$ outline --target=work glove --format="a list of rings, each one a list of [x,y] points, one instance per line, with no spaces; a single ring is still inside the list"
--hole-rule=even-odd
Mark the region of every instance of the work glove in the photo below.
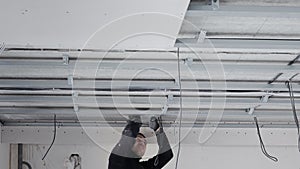
[[[150,118],[149,127],[155,131],[157,131],[157,130],[160,126],[159,122],[158,124],[158,119],[154,116],[153,116]]]

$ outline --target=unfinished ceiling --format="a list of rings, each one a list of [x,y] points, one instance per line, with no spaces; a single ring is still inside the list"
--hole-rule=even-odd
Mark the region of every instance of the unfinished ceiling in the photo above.
[[[298,60],[300,52],[300,2],[295,0],[260,1],[256,0],[246,1],[227,0],[214,4],[209,1],[179,1],[152,1],[149,5],[133,2],[136,5],[122,4],[118,7],[109,1],[110,8],[101,6],[98,2],[84,3],[86,8],[93,6],[90,10],[85,10],[90,17],[85,18],[81,13],[82,3],[70,2],[70,6],[60,6],[55,13],[50,12],[56,5],[44,6],[45,10],[38,5],[26,2],[17,6],[11,1],[7,1],[7,6],[1,5],[0,15],[12,18],[0,28],[2,45],[0,59],[0,118],[3,125],[10,126],[31,125],[35,126],[52,125],[54,113],[61,125],[81,126],[79,124],[100,125],[108,122],[112,124],[123,124],[128,115],[139,114],[146,116],[163,114],[168,124],[178,124],[180,104],[180,84],[182,88],[182,97],[183,125],[202,126],[205,121],[213,125],[221,121],[220,126],[227,127],[239,126],[246,127],[253,127],[253,115],[257,116],[267,127],[294,127],[292,109],[289,92],[285,82],[292,78],[296,107],[299,112],[300,88],[300,66]],[[115,23],[111,22],[124,15],[131,15],[142,12],[146,13]],[[123,5],[127,7],[124,13],[118,10]],[[131,14],[133,6],[137,9]],[[46,18],[51,16],[52,22]],[[178,61],[180,65],[180,73],[178,69]],[[104,9],[111,9],[107,13]],[[98,30],[103,25],[104,29]],[[99,23],[94,21],[99,19]]]

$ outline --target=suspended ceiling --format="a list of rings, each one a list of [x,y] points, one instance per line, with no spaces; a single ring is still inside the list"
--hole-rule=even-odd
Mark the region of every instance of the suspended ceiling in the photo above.
[[[293,86],[297,110],[299,111],[300,87],[300,75],[296,76],[300,69],[298,59],[300,52],[299,26],[300,22],[300,3],[294,0],[268,1],[230,1],[220,1],[219,6],[212,6],[210,1],[155,1],[148,4],[138,1],[116,5],[110,1],[101,3],[94,1],[82,3],[78,1],[69,3],[52,2],[48,5],[24,1],[17,5],[12,1],[5,1],[1,6],[0,15],[6,18],[0,32],[3,43],[0,60],[0,118],[3,126],[16,126],[31,125],[35,126],[52,125],[54,113],[62,125],[80,126],[80,124],[97,125],[108,123],[116,125],[124,123],[128,115],[138,114],[143,115],[143,120],[150,116],[164,114],[167,124],[178,124],[180,108],[180,83],[182,88],[183,124],[201,126],[206,122],[226,127],[240,126],[245,127],[253,126],[253,115],[257,116],[267,127],[294,127],[292,110],[286,81],[293,77]],[[177,57],[179,57],[181,82],[178,75]]]

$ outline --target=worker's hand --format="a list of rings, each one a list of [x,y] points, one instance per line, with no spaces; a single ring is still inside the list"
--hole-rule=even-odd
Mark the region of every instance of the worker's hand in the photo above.
[[[154,116],[150,118],[149,127],[155,131],[157,131],[157,130],[160,126],[158,122],[158,119]]]
[[[161,115],[159,118],[158,116],[158,120],[160,127],[160,129],[163,130],[162,120]]]

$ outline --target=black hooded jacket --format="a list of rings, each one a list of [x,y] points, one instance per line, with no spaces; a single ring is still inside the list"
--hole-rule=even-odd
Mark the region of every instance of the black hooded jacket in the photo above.
[[[168,139],[163,130],[156,132],[157,141],[159,146],[159,151],[157,155],[146,161],[144,161],[140,162],[141,158],[139,157],[134,153],[133,153],[131,149],[135,142],[135,139],[139,131],[140,125],[140,124],[132,122],[129,122],[123,131],[122,136],[120,140],[114,148],[111,154],[110,153],[108,169],[160,169],[163,167],[172,159],[173,155]]]

